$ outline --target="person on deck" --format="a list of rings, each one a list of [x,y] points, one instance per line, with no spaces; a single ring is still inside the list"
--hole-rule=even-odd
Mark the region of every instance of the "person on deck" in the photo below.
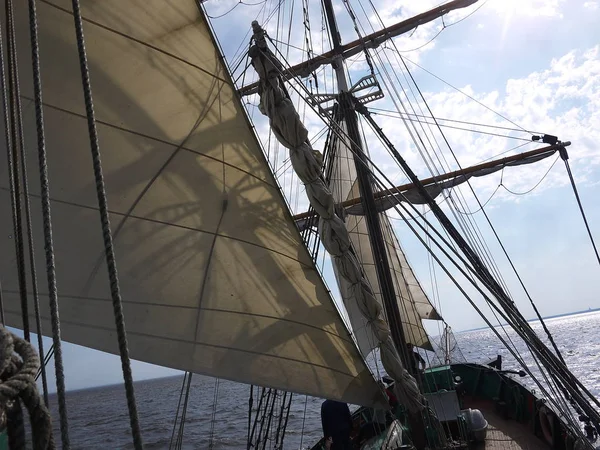
[[[425,370],[426,366],[425,360],[423,358],[414,348],[413,344],[407,342],[407,348],[409,352],[409,359],[411,366],[411,373],[416,374],[420,374]]]
[[[349,408],[346,403],[330,400],[326,400],[322,403],[321,412],[322,426],[325,439],[327,440],[331,439],[330,450],[351,450],[352,446],[350,437],[353,426],[352,420]]]
[[[397,407],[399,403],[397,398],[391,387],[386,387],[385,390],[386,394],[388,397],[389,404],[393,411]]]
[[[384,391],[388,399],[388,402],[393,411],[397,407],[398,403],[397,397],[396,396],[391,386],[387,386],[384,382],[385,381],[379,381],[379,385]]]

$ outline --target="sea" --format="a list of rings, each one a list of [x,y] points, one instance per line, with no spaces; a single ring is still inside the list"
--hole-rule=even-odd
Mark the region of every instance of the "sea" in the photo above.
[[[182,449],[245,449],[248,429],[248,408],[249,386],[202,376],[194,375],[192,379],[186,416]],[[133,449],[124,389],[121,384],[70,392],[67,393],[71,447],[75,449]],[[600,396],[600,311],[550,319],[545,321],[570,369],[596,397]],[[173,426],[182,388],[183,376],[135,382],[135,390],[145,449],[169,449],[173,433]],[[321,399],[296,394],[292,401],[283,448],[295,450],[309,448],[321,437],[320,411]],[[521,369],[514,357],[503,345],[494,331],[488,328],[463,332],[453,334],[461,353],[454,352],[452,356],[474,362],[488,362],[500,354],[503,358],[503,369]],[[532,357],[524,344],[509,328],[495,327],[498,333],[530,367],[535,367]],[[59,438],[58,415],[55,395],[50,397],[55,437]],[[520,380],[540,393],[542,389],[527,376]],[[531,322],[539,336],[546,336],[539,322]]]

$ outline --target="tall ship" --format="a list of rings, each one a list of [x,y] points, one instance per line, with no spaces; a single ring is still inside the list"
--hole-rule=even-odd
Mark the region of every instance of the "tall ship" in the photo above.
[[[291,399],[308,396],[354,405],[349,445],[357,449],[594,449],[600,428],[600,402],[567,366],[489,215],[472,180],[552,158],[564,164],[582,219],[577,233],[586,233],[600,264],[594,241],[569,163],[570,142],[561,136],[437,118],[413,75],[415,66],[395,44],[433,21],[458,26],[487,2],[453,0],[391,24],[382,20],[374,1],[329,0],[220,2],[209,0],[50,0],[6,1],[1,24],[1,76],[6,164],[0,165],[1,309],[0,396],[3,448],[71,448],[61,341],[120,355],[134,449],[144,448],[130,362],[135,360],[186,371],[170,447],[181,448],[193,373],[248,385],[239,415],[248,414],[244,449],[285,449]],[[403,243],[408,234],[430,261],[430,275],[443,277],[482,318],[521,367],[504,367],[501,356],[486,364],[455,357],[456,341],[438,306],[446,294],[434,280],[428,295]],[[449,128],[527,141],[496,158],[471,166],[461,165]],[[518,280],[519,292],[512,294],[478,226],[490,228],[509,276]],[[49,417],[46,364],[53,358],[59,416]],[[517,298],[531,302],[543,329],[536,333],[517,305]],[[222,20],[241,9],[252,11],[243,31]],[[436,361],[423,371],[419,359],[437,345]],[[341,448],[325,436],[309,445],[314,449]],[[434,340],[422,321],[437,321],[443,333]],[[527,358],[518,352],[504,326],[527,348]],[[44,349],[42,336],[52,336],[53,346]],[[22,339],[4,326],[23,330]],[[59,423],[59,433],[53,433],[51,420]]]

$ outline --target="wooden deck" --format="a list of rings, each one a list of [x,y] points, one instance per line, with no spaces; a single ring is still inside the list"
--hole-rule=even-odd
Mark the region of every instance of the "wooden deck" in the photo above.
[[[474,401],[468,401],[464,403],[466,407],[477,409],[481,411],[488,422],[488,428],[486,441],[480,444],[475,448],[479,450],[549,450],[550,446],[534,435],[531,429],[513,420],[506,420],[496,414],[492,404],[488,402]]]

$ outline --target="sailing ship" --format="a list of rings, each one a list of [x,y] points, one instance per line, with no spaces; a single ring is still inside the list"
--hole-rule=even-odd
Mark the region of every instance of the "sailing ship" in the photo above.
[[[34,1],[27,4],[7,0],[3,21],[2,77],[6,166],[0,167],[1,247],[2,324],[24,330],[25,342],[2,331],[3,346],[23,358],[5,367],[1,382],[7,386],[36,361],[26,350],[32,332],[53,337],[52,353],[46,354],[38,340],[44,391],[46,387],[44,364],[53,353],[55,360],[62,448],[69,448],[61,340],[121,356],[135,449],[143,448],[129,358],[186,371],[187,384],[194,372],[250,385],[248,448],[265,448],[274,428],[278,429],[269,445],[282,449],[292,395],[307,395],[361,406],[354,414],[356,445],[361,448],[463,448],[482,440],[487,448],[591,448],[600,427],[597,399],[570,373],[557,348],[550,349],[524,319],[486,259],[455,226],[435,198],[474,177],[559,154],[567,161],[567,143],[549,134],[532,136],[543,145],[538,149],[426,179],[417,176],[380,127],[368,105],[385,97],[373,50],[424,24],[477,1],[454,0],[411,18],[366,34],[342,43],[332,0],[319,4],[331,47],[319,54],[308,48],[305,59],[291,64],[267,30],[275,11],[248,24],[250,43],[237,61],[225,60],[203,1]],[[485,365],[450,358],[423,373],[413,370],[406,344],[433,349],[422,320],[443,320],[408,262],[388,215],[395,210],[422,241],[442,269],[451,263],[527,344],[554,394],[538,396],[504,371],[500,360]],[[3,396],[10,445],[18,441],[19,397],[35,419],[32,426],[36,448],[49,448],[51,437],[37,428],[47,417],[43,401],[34,403],[31,384]],[[290,152],[284,163],[294,169],[289,186],[303,184],[309,210],[293,215],[268,146],[261,145],[265,134]],[[395,187],[368,157],[362,125],[390,151],[410,183]],[[318,152],[294,104],[297,96],[325,124],[326,142]],[[317,265],[326,249],[342,300],[336,303]],[[343,62],[357,56],[364,59],[367,75],[350,84]],[[243,103],[253,95],[261,115],[253,120]],[[414,205],[426,204],[439,223],[435,228]],[[430,114],[408,122],[410,131],[436,119]],[[305,1],[302,22],[310,45],[309,2]],[[375,371],[366,361],[375,352],[386,374]],[[389,394],[392,390],[400,403],[390,411]],[[448,349],[452,338],[448,328],[444,338]],[[245,82],[246,74],[254,72],[256,81]],[[38,275],[45,268],[47,284]]]

